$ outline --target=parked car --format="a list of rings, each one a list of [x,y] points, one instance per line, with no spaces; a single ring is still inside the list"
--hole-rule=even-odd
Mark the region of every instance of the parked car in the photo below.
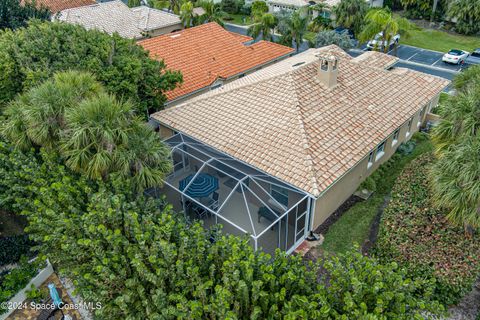
[[[400,39],[400,34],[396,34],[395,37],[394,35],[388,44],[386,41],[382,41],[383,34],[384,33],[380,32],[371,40],[367,43],[367,48],[370,50],[382,50],[383,52],[383,48],[388,45],[390,51],[394,46],[398,44]]]
[[[469,55],[469,52],[461,50],[455,49],[451,49],[450,51],[445,54],[442,58],[442,61],[446,63],[450,63],[459,65],[465,63],[465,62]]]
[[[474,50],[466,60],[466,63],[470,65],[480,64],[480,48],[478,48]]]

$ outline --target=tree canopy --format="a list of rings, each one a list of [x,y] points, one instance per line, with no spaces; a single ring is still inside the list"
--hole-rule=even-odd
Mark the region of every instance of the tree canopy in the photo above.
[[[10,104],[5,111],[6,119],[1,127],[1,132],[20,149],[27,150],[32,147],[42,147],[61,154],[69,168],[86,176],[91,179],[108,179],[111,174],[127,179],[131,179],[136,190],[162,185],[163,179],[171,170],[171,163],[168,156],[169,150],[161,141],[159,136],[140,118],[134,114],[133,103],[119,101],[112,95],[107,93],[91,74],[73,71],[55,74],[53,78],[27,91]]]
[[[350,29],[357,35],[361,32],[364,22],[364,17],[366,16],[368,9],[368,4],[363,0],[342,0],[333,8],[333,12],[336,17],[336,24],[343,27]]]
[[[315,43],[312,45],[317,48],[329,45],[334,44],[340,47],[345,50],[350,49],[354,47],[354,41],[350,37],[350,35],[346,31],[342,33],[338,33],[332,30],[327,31],[321,31],[317,34],[315,38]]]
[[[15,29],[26,26],[27,22],[31,19],[49,20],[51,16],[51,13],[49,9],[45,7],[36,5],[35,1],[26,1],[22,5],[19,0],[0,0],[0,29]]]
[[[47,79],[56,72],[73,69],[91,72],[104,85],[107,92],[114,94],[121,99],[129,99],[135,102],[137,115],[145,116],[147,111],[157,110],[161,108],[166,99],[163,92],[173,89],[182,79],[180,73],[167,70],[163,62],[150,59],[147,52],[132,40],[124,39],[116,34],[112,36],[96,30],[85,30],[82,26],[56,22],[42,22],[36,21],[31,23],[25,28],[21,28],[14,31],[7,31],[0,34],[0,92],[0,105],[12,99],[17,94],[34,86]]]

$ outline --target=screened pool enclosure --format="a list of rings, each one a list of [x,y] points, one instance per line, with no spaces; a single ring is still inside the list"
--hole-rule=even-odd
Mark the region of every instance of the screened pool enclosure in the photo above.
[[[199,219],[204,221],[204,226],[208,228],[216,224],[222,224],[224,233],[239,235],[248,234],[251,238],[250,244],[256,249],[261,249],[269,253],[273,253],[277,247],[290,253],[306,236],[310,221],[310,209],[312,202],[311,198],[304,192],[229,156],[214,149],[181,133],[178,133],[164,141],[172,148],[171,156],[174,164],[174,170],[166,179],[164,186],[160,189],[148,191],[152,194],[164,195],[177,212],[182,212],[189,221]]]

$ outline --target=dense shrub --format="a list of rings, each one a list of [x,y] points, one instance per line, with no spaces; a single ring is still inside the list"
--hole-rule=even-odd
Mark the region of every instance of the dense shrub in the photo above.
[[[471,289],[473,284],[480,272],[480,242],[477,235],[472,238],[466,237],[462,228],[455,227],[448,222],[444,213],[433,207],[429,186],[428,171],[433,159],[432,154],[427,154],[412,162],[398,179],[392,191],[392,198],[383,215],[377,245],[375,252],[383,261],[395,261],[407,268],[412,276],[429,277],[436,279],[435,288],[435,297],[446,304],[453,304],[467,292]]]
[[[19,235],[7,237],[0,237],[0,266],[13,263],[18,262],[23,255],[30,255],[30,249],[33,245],[33,242],[25,235]]]
[[[16,194],[7,193],[11,207],[22,209],[30,224],[26,230],[39,245],[39,250],[63,273],[70,277],[85,300],[101,302],[103,307],[95,312],[98,319],[263,319],[273,316],[286,319],[379,318],[412,319],[427,311],[436,313],[442,308],[431,299],[431,286],[428,281],[409,279],[403,270],[391,263],[383,265],[373,259],[354,252],[327,258],[323,265],[305,262],[298,256],[289,256],[280,251],[273,257],[260,251],[254,251],[248,239],[218,234],[214,236],[199,223],[188,224],[165,203],[148,199],[131,192],[131,186],[122,181],[111,184],[89,182],[74,174],[62,165],[55,156],[42,153],[37,157],[28,156],[5,146],[1,150],[10,164],[4,167],[15,172],[6,172]],[[17,186],[14,176],[21,177]],[[28,192],[18,190],[25,188]]]
[[[37,259],[29,263],[27,259],[23,257],[18,267],[11,270],[0,278],[0,315],[8,310],[6,308],[2,308],[1,303],[8,301],[12,297],[19,291],[25,287],[28,283],[38,272],[45,264],[43,260]]]
[[[20,28],[15,31],[5,31],[0,33],[0,105],[10,100],[17,94],[40,83],[52,76],[55,72],[69,70],[73,68],[93,73],[97,79],[104,84],[108,92],[114,94],[123,99],[130,99],[138,104],[137,113],[145,116],[147,109],[154,110],[161,108],[166,98],[162,93],[174,88],[181,79],[181,75],[177,72],[167,71],[163,62],[150,59],[147,52],[132,40],[122,38],[118,34],[111,36],[103,32],[94,30],[86,30],[81,26],[64,23],[40,22],[30,22],[27,28]]]

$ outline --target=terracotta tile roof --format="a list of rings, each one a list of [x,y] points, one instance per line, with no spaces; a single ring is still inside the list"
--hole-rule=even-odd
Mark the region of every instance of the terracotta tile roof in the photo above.
[[[351,60],[371,67],[386,69],[390,68],[399,61],[400,58],[389,55],[384,54],[380,52],[374,51],[368,51]]]
[[[182,132],[254,166],[317,197],[330,185],[365,157],[376,146],[407,121],[416,112],[432,100],[449,82],[444,79],[405,69],[383,70],[357,62],[335,45],[318,49],[312,49],[247,76],[181,105],[155,113],[152,117],[161,123]],[[318,78],[319,59],[314,56],[328,53],[340,58],[337,86],[329,90]],[[306,63],[301,64],[303,56]]]
[[[43,6],[49,8],[52,13],[56,13],[63,10],[67,9],[96,4],[96,0],[36,0],[35,2],[37,6]],[[21,3],[26,3],[24,2],[26,1],[22,0]]]
[[[150,52],[150,57],[164,60],[168,68],[181,71],[183,75],[183,83],[175,89],[165,94],[170,101],[209,86],[218,78],[225,79],[249,70],[293,53],[293,49],[272,42],[262,41],[247,46],[242,43],[248,41],[249,37],[234,35],[215,23],[210,23],[177,32],[140,41],[138,43]]]
[[[130,8],[121,1],[115,0],[102,3],[70,9],[62,10],[55,18],[61,21],[82,25],[87,29],[97,29],[110,34],[117,32],[122,37],[135,39],[142,38],[145,32],[177,24],[180,26],[181,22],[178,16],[165,12],[143,6]]]

